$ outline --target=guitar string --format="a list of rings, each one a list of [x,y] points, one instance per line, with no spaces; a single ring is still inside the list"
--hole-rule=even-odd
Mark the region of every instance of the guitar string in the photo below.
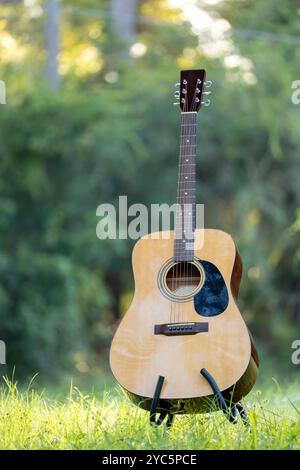
[[[179,152],[178,174],[177,191],[176,208],[174,230],[174,250],[175,260],[174,258],[175,263],[173,264],[172,271],[172,290],[173,296],[176,291],[176,270],[177,262],[176,258],[177,246],[178,221],[178,206],[180,190],[181,178],[181,165],[180,167],[181,160],[181,156]],[[176,302],[172,300],[171,303],[171,313],[173,309],[173,315],[172,322],[175,323],[176,321]],[[181,147],[182,133],[182,132],[180,132],[180,145]],[[181,113],[181,130],[182,128],[182,121],[183,117]]]
[[[188,194],[189,186],[189,166],[191,165],[186,165],[187,155],[190,147],[191,141],[191,132],[192,134],[191,125],[191,115],[188,115],[187,118],[188,122],[187,135],[188,136],[185,140],[184,159],[185,168],[186,172],[185,173],[184,196]],[[183,221],[183,235],[182,250],[188,250],[187,241],[187,231],[188,227],[186,225],[187,220],[187,216],[186,211],[189,209],[186,206],[187,198],[183,197],[184,204]],[[186,266],[186,272],[184,275],[182,280],[184,288],[188,285],[187,279],[189,275],[188,253],[184,252],[184,259],[183,264],[184,262],[184,269]],[[187,291],[184,289],[185,293]]]
[[[190,129],[185,127],[186,122],[188,125],[188,115],[183,115],[183,125],[181,135],[182,135],[181,148],[181,178],[182,184],[181,191],[179,196],[180,202],[180,207],[181,211],[180,212],[181,228],[180,239],[178,244],[177,257],[179,261],[179,279],[177,279],[178,293],[180,293],[181,283],[182,283],[181,274],[183,261],[181,255],[183,242],[184,232],[184,210],[183,197],[185,185],[185,168],[184,161],[186,142],[189,130]],[[178,301],[178,321],[181,321],[180,315],[181,313],[181,305]],[[186,94],[186,95],[188,99],[188,94]]]
[[[183,267],[183,276],[181,280],[180,281],[183,285],[183,293],[185,293],[185,285],[184,279],[185,281],[185,276],[187,275],[186,270],[185,260],[182,261]],[[184,125],[183,132],[182,131],[184,138],[184,145],[187,141],[188,137],[185,136],[189,134],[189,126],[185,127],[185,123]],[[184,239],[185,235],[184,215],[182,217],[182,231],[181,235]],[[186,169],[185,162],[186,156],[185,158],[185,153],[184,151],[182,156],[183,160],[182,165],[184,171]],[[183,193],[181,197],[184,202],[185,199],[184,194],[185,196],[186,188],[184,188]],[[189,121],[189,116],[191,115],[187,115],[187,121]],[[189,123],[190,122],[186,123],[189,124]],[[183,213],[184,214],[184,210]]]
[[[190,160],[191,157],[188,157],[188,166],[186,163],[187,152],[192,149],[192,145],[193,139],[191,138],[194,133],[193,115],[184,115],[183,122],[183,130],[181,133],[183,141],[181,151],[181,165],[183,186],[181,189],[180,198],[183,203],[181,206],[181,237],[179,245],[179,278],[177,281],[178,289],[179,291],[181,284],[183,287],[183,293],[185,292],[185,288],[189,283],[189,270],[192,269],[188,254],[186,250],[190,251],[190,249],[187,245],[189,241],[186,237],[188,227],[185,227],[185,221],[186,217],[190,221],[185,211],[190,209],[186,205],[185,193],[189,194],[189,188],[192,174]],[[178,320],[183,323],[184,317],[183,313],[184,311],[180,302],[178,302],[178,311],[179,309]],[[190,111],[195,111],[196,105],[195,101],[197,92],[197,87],[196,85],[191,105]],[[188,94],[186,93],[187,97],[185,110],[188,110]],[[182,253],[185,256],[180,256]]]
[[[193,178],[195,181],[193,184],[194,188],[191,200],[191,210],[192,214],[190,222],[191,224],[191,231],[192,241],[191,241],[193,249],[193,261],[195,255],[194,251],[195,229],[195,225],[194,220],[196,208],[195,204],[196,202],[196,154],[197,146],[196,148],[197,142],[197,115],[195,115],[195,121],[193,127],[193,135],[194,133],[193,142],[193,146],[194,144],[192,155],[193,153],[192,162],[192,166],[191,171]],[[191,284],[193,281],[193,276],[194,266],[192,263],[191,268]]]
[[[177,289],[180,295],[180,291],[182,282],[182,268],[183,262],[181,258],[181,254],[184,234],[184,210],[185,208],[183,204],[184,200],[183,196],[185,187],[185,176],[186,178],[184,160],[186,148],[186,142],[187,138],[186,135],[189,135],[189,126],[188,129],[185,128],[186,118],[188,123],[189,119],[189,115],[182,115],[183,128],[181,134],[182,138],[181,147],[181,182],[182,180],[181,191],[179,196],[180,202],[180,231],[179,247],[177,255],[178,260],[179,272],[179,279],[177,279]],[[178,302],[178,322],[182,322],[182,309],[181,302]],[[188,104],[188,90],[185,96],[186,96],[185,104],[184,108],[186,113],[189,107]]]
[[[192,202],[195,195],[190,192],[193,186],[192,176],[194,178],[193,163],[194,163],[193,149],[195,144],[195,123],[196,125],[195,115],[188,115],[188,141],[189,145],[186,146],[186,150],[189,151],[187,156],[185,151],[184,159],[188,161],[186,167],[187,171],[186,174],[188,178],[186,180],[186,186],[184,190],[184,194],[188,196],[188,198],[183,198],[184,200],[191,199]],[[190,203],[189,200],[185,209],[192,212],[184,215],[191,215],[191,217],[186,217],[188,223],[188,227],[184,227],[185,232],[188,236],[188,239],[184,235],[185,243],[184,248],[190,252],[193,250],[189,247],[192,243],[192,238],[190,241],[189,236],[192,235],[193,237],[193,225],[192,221],[193,215],[193,206],[189,208]],[[186,277],[183,278],[183,285],[189,288],[191,287],[192,281],[193,265],[187,252],[184,257],[186,258],[184,262],[186,266]],[[196,107],[196,103],[197,85],[196,85],[192,102],[191,111],[195,111]],[[181,321],[185,320],[183,317]],[[185,245],[188,244],[188,247]]]
[[[194,249],[195,229],[195,225],[194,221],[196,206],[195,208],[196,196],[196,154],[197,146],[196,148],[197,140],[197,115],[195,115],[193,126],[193,147],[191,148],[193,157],[192,156],[191,172],[192,176],[195,181],[192,185],[193,191],[191,201],[191,217],[190,221],[191,225],[191,229],[192,241],[191,241],[193,253],[193,261],[194,259]],[[195,265],[191,264],[191,284],[192,282],[192,274]],[[197,92],[197,83],[195,92]],[[195,106],[196,109],[196,103]]]
[[[187,285],[192,282],[192,274],[193,264],[187,259],[181,261],[180,256],[183,251],[183,244],[182,237],[186,241],[185,236],[184,217],[186,208],[184,204],[181,204],[181,199],[185,200],[183,194],[188,193],[188,188],[184,187],[191,181],[187,178],[191,178],[193,175],[194,156],[191,154],[187,160],[191,160],[188,165],[185,165],[186,156],[185,151],[193,148],[194,145],[191,136],[195,134],[195,130],[196,120],[193,119],[194,115],[186,115],[182,114],[181,119],[181,143],[179,164],[178,197],[175,221],[175,248],[176,258],[178,258],[172,270],[172,282],[171,284],[173,293],[175,288],[176,293],[179,289],[182,283],[184,288]],[[181,302],[171,302],[171,322],[183,321],[182,314]],[[191,106],[191,111],[196,110],[196,102],[197,86],[196,84]],[[184,104],[183,111],[184,113],[188,108],[188,94],[186,93],[187,98]],[[177,239],[179,228],[181,228],[180,238]],[[181,221],[181,227],[178,226],[178,217]],[[193,202],[192,203],[191,214],[193,219]],[[193,201],[194,195],[188,197]],[[172,311],[173,303],[175,303],[173,314]],[[193,233],[193,221],[192,219],[192,235]],[[184,252],[186,258],[188,258],[186,252]],[[185,167],[187,170],[186,174],[184,171]],[[191,272],[189,277],[189,267]],[[176,308],[177,303],[180,305]],[[178,276],[178,270],[179,272],[179,279]],[[179,244],[177,240],[180,240]],[[185,244],[185,250],[187,249]]]
[[[179,188],[177,202],[176,228],[175,237],[175,256],[176,254],[175,263],[175,283],[176,285],[175,294],[179,294],[178,293],[180,282],[178,274],[180,273],[180,246],[183,228],[182,223],[182,197],[184,174],[183,156],[184,152],[185,128],[185,116],[183,113],[181,116],[180,149],[179,166]],[[176,322],[179,321],[180,310],[180,306],[176,304],[180,303],[175,301],[175,313],[176,311],[175,320]],[[187,100],[186,100],[183,107],[183,112],[185,112],[187,104]],[[179,230],[182,232],[179,234]]]
[[[178,254],[180,242],[179,243],[180,238],[178,238],[179,234],[179,230],[182,230],[182,215],[181,200],[181,196],[183,184],[183,176],[182,157],[183,145],[184,123],[184,114],[181,114],[181,121],[180,144],[179,161],[178,184],[178,191],[176,211],[176,217],[175,244],[175,264],[174,268],[175,286],[175,296],[178,291],[178,275],[179,265],[180,259],[178,259]],[[176,323],[178,320],[180,309],[178,305],[179,302],[174,301],[174,313],[174,322]],[[183,112],[185,112],[187,104],[187,100],[186,100],[183,107]],[[179,228],[179,221],[181,222],[181,226]]]
[[[190,142],[190,115],[186,115],[187,120],[186,127],[184,132],[185,138],[185,144],[189,142]],[[188,275],[188,264],[184,258],[183,261],[183,279],[182,277],[183,288],[184,288],[183,292],[185,292],[186,278]],[[186,149],[184,149],[183,156],[183,168],[186,169],[185,177],[186,176],[188,175],[188,167],[186,164]],[[182,236],[185,240],[186,229],[185,224],[185,206],[184,204],[183,219],[183,229]],[[185,204],[185,198],[184,196],[186,195],[187,191],[186,185],[185,184],[182,197]],[[188,146],[185,147],[188,148]]]
[[[181,210],[180,214],[181,220],[181,230],[179,246],[178,252],[177,254],[179,259],[180,267],[179,271],[178,288],[179,294],[180,292],[181,286],[183,282],[185,268],[184,261],[181,256],[182,246],[184,242],[184,209],[185,211],[184,202],[184,197],[183,197],[185,190],[185,179],[186,175],[185,170],[186,169],[184,160],[185,158],[185,148],[189,133],[189,127],[185,127],[186,123],[189,124],[189,115],[183,115],[183,126],[181,134],[182,134],[181,160],[182,178],[182,186],[180,196],[180,203]],[[179,311],[179,322],[183,321],[181,317],[182,313],[181,303],[178,303]],[[187,99],[188,101],[188,93],[186,93]],[[183,278],[182,275],[182,267],[183,269]]]
[[[178,258],[178,254],[180,243],[180,238],[182,235],[182,214],[181,197],[183,186],[183,174],[182,157],[184,126],[184,114],[182,114],[181,117],[180,147],[179,168],[179,190],[178,194],[177,203],[176,237],[175,244],[176,248],[175,252],[176,256],[175,273],[175,283],[176,287],[175,292],[177,296],[179,286],[178,275],[180,271],[180,255]],[[179,322],[180,311],[180,307],[179,302],[175,302],[175,322]],[[183,108],[184,113],[187,108],[187,100],[186,98]],[[178,223],[180,220],[180,224]]]
[[[175,216],[174,239],[174,247],[175,255],[177,254],[178,246],[177,238],[178,232],[178,215],[180,198],[181,182],[182,178],[181,177],[181,154],[182,136],[182,132],[183,116],[181,113],[181,121],[180,144],[180,151],[179,155],[178,174],[177,194],[176,209]],[[175,258],[175,263],[172,269],[172,293],[174,294],[176,292],[177,284],[176,286],[177,272],[177,261]],[[176,322],[176,302],[171,300],[171,322]]]

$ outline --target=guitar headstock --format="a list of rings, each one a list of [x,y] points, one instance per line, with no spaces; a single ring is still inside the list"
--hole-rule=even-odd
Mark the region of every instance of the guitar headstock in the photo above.
[[[175,92],[175,98],[179,100],[178,103],[173,104],[179,104],[182,112],[198,112],[202,105],[206,106],[210,106],[210,100],[205,97],[211,94],[211,91],[206,91],[206,88],[210,88],[213,82],[204,80],[206,76],[206,72],[203,68],[198,70],[185,70],[181,71],[180,79],[180,83],[174,85],[180,89]]]

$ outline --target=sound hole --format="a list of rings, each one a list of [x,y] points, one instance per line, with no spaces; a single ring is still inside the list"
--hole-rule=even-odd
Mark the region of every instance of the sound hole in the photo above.
[[[198,267],[194,264],[190,262],[178,262],[172,266],[168,271],[166,277],[166,284],[169,290],[173,293],[177,295],[182,296],[190,295],[196,290],[199,285],[201,281],[201,273]]]

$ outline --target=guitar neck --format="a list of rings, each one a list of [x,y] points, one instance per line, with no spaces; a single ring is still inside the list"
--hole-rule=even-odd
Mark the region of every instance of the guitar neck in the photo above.
[[[181,112],[181,119],[180,146],[179,166],[177,194],[177,208],[175,222],[174,259],[177,261],[191,261],[194,257],[194,234],[196,218],[196,136],[197,112]]]

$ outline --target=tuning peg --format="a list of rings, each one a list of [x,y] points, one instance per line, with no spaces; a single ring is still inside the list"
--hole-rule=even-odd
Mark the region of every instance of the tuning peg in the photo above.
[[[174,93],[174,97],[177,99],[179,99],[180,96],[180,92],[179,91],[175,91]]]
[[[213,92],[209,91],[205,91],[204,90],[203,95],[209,95]]]
[[[212,81],[210,80],[204,82],[205,87],[209,88],[210,87],[212,86]]]
[[[181,104],[178,102],[174,102],[173,105],[175,106]]]
[[[174,86],[175,88],[179,88],[180,87],[180,83],[178,82],[179,83],[175,83]]]
[[[201,102],[201,104],[202,104],[206,107],[210,106],[210,100],[208,99],[206,100]]]

